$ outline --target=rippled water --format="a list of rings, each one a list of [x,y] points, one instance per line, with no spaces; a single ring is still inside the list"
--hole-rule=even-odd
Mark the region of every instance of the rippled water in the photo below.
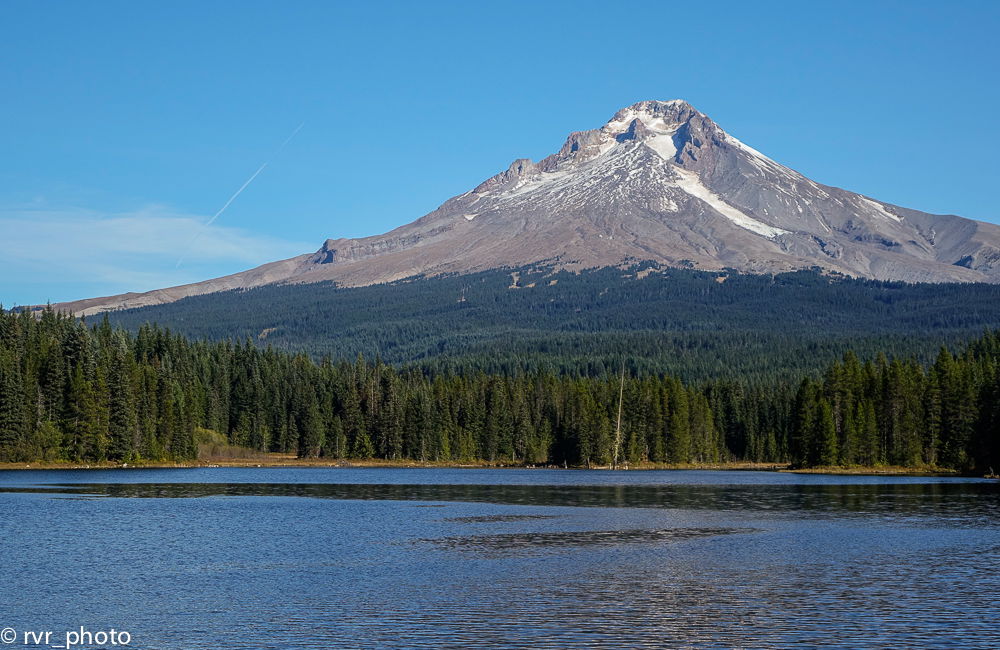
[[[794,644],[848,647],[998,647],[1000,637],[1000,483],[965,479],[844,477],[732,472],[601,472],[545,470],[219,469],[0,472],[0,629],[53,631],[53,645],[68,630],[128,630],[134,647],[174,649],[368,647],[655,647],[670,646],[783,647]]]

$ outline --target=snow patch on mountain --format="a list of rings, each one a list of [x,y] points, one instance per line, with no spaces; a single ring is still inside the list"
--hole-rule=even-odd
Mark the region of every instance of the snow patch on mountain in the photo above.
[[[749,162],[766,174],[772,174],[776,173],[799,182],[804,179],[800,174],[777,162],[755,149],[727,133],[723,132],[723,138],[727,143],[748,154],[749,154]],[[780,191],[786,191],[779,187],[775,187]]]
[[[704,202],[738,226],[762,236],[772,239],[784,234],[788,235],[789,231],[771,226],[749,216],[726,202],[703,184],[697,175],[693,172],[677,167],[673,170],[680,176],[675,185],[692,196]]]
[[[894,221],[898,223],[902,222],[902,218],[899,216],[889,212],[882,204],[860,195],[858,196],[863,205],[866,205],[872,208],[879,215]]]
[[[661,134],[646,140],[644,144],[655,152],[666,161],[672,160],[677,153],[677,149],[673,139],[672,134]]]

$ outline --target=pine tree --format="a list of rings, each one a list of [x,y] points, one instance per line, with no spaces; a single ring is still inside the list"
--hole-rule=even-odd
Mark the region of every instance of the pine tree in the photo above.
[[[109,411],[108,430],[108,457],[114,460],[133,460],[138,446],[139,436],[135,398],[136,392],[132,382],[132,369],[130,363],[130,354],[124,332],[116,331],[112,339],[111,359],[108,380],[108,407]]]
[[[666,448],[668,462],[678,464],[686,464],[691,462],[692,447],[691,436],[691,423],[688,393],[684,386],[676,379],[670,379],[668,383],[669,395],[667,425]]]
[[[0,350],[0,457],[4,460],[23,460],[20,454],[23,450],[26,428],[23,387],[20,370],[15,357],[10,351]]]
[[[813,450],[809,459],[811,464],[826,466],[836,465],[839,459],[837,435],[832,405],[826,398],[820,398],[815,411],[814,428],[812,436]]]

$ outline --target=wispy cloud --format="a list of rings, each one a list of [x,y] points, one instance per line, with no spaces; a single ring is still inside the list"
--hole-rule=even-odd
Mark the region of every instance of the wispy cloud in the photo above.
[[[133,211],[110,214],[83,208],[46,209],[0,209],[0,301],[7,305],[70,299],[131,291],[143,291],[202,280],[310,251],[317,247],[315,242],[295,242],[216,224],[205,225],[206,217],[180,213],[161,206],[149,206]],[[186,250],[186,265],[178,270],[175,264],[179,254]]]

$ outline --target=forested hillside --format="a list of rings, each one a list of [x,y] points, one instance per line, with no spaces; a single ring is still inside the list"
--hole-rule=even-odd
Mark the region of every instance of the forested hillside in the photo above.
[[[630,373],[640,376],[671,374],[688,381],[732,379],[745,383],[769,383],[819,372],[849,349],[866,358],[879,354],[930,362],[942,345],[955,346],[1000,324],[1000,285],[916,285],[833,278],[810,271],[769,276],[667,269],[652,273],[649,263],[626,271],[610,268],[574,274],[526,270],[431,278],[360,288],[337,288],[330,284],[270,286],[190,298],[166,305],[110,314],[111,321],[135,332],[148,321],[195,339],[253,341],[260,346],[307,353],[316,359],[352,360],[359,354],[394,365],[448,373],[542,371],[563,375],[601,377],[616,371],[625,356]]]
[[[589,465],[609,463],[615,453],[614,423],[618,405],[619,377],[566,377],[545,371],[504,375],[470,372],[459,374],[400,370],[380,362],[313,360],[244,343],[194,341],[144,325],[134,336],[105,322],[95,327],[48,310],[41,315],[0,313],[0,460],[90,460],[186,459],[195,456],[196,431],[214,430],[232,444],[264,451],[292,452],[305,456]],[[896,464],[976,470],[1000,466],[1000,334],[988,333],[955,355],[943,349],[931,366],[883,357],[861,362],[853,353],[827,368],[821,378],[756,387],[726,380],[692,384],[668,375],[629,376],[624,383],[621,458],[631,462],[701,463],[734,460],[792,462],[798,465]]]

